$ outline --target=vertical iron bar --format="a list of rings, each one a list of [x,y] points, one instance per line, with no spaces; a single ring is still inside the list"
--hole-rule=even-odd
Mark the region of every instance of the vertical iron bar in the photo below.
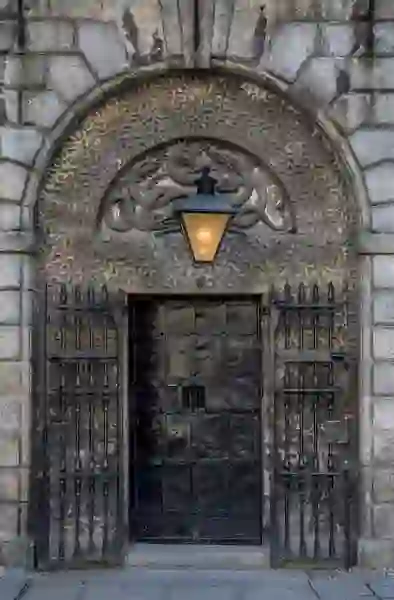
[[[336,553],[335,542],[335,498],[334,494],[335,490],[335,476],[331,475],[328,482],[329,524],[329,558],[334,557]],[[335,322],[335,289],[331,282],[328,287],[328,295],[327,293],[328,304],[332,306],[328,315],[328,348],[331,353],[333,350],[333,345]],[[333,448],[331,440],[328,445],[328,473],[335,471]],[[334,418],[335,402],[335,395],[333,391],[329,396],[328,413],[328,419],[331,420]],[[328,365],[327,382],[327,387],[330,388],[334,386],[334,366],[332,362]]]
[[[314,456],[313,479],[314,483],[313,488],[314,540],[314,558],[318,560],[320,553],[320,536],[319,515],[320,485],[319,444],[319,428],[318,411],[320,407],[320,396],[318,391],[315,391],[313,396],[313,424]],[[317,285],[314,285],[312,291],[312,304],[314,305],[313,314],[313,349],[316,350],[319,348],[319,315],[317,307],[319,303],[319,290]],[[318,389],[319,384],[317,374],[316,361],[313,365],[312,385],[314,390]]]
[[[109,483],[108,479],[109,475],[108,439],[109,433],[108,429],[109,391],[108,361],[104,358],[103,402],[104,424],[103,422],[104,432],[104,463],[103,498],[103,516],[104,520],[103,529],[103,539],[102,552],[104,557],[108,551],[109,525],[108,521],[109,515]],[[108,317],[104,315],[103,326],[103,346],[104,356],[107,356],[108,352]],[[102,289],[102,298],[104,306],[108,306],[108,294],[107,290],[104,286]]]
[[[298,364],[298,379],[297,383],[298,393],[299,427],[299,449],[298,453],[299,487],[299,516],[300,530],[299,549],[300,557],[305,557],[307,554],[307,549],[305,537],[305,485],[306,487],[305,475],[304,436],[304,395],[303,390],[305,386],[304,378],[305,380],[304,365]],[[298,308],[298,346],[301,353],[304,349],[304,331],[305,323],[304,321],[303,310]],[[306,301],[305,286],[301,283],[298,292],[298,301],[299,305],[304,305]]]
[[[291,381],[290,364],[285,364],[284,384],[286,391],[283,398],[284,422],[284,462],[282,470],[282,483],[285,495],[284,514],[284,547],[287,555],[291,553],[290,530],[291,491],[292,490],[291,481],[290,439],[290,423],[289,416],[291,409],[291,400],[290,395],[287,390],[291,388],[292,383]],[[292,302],[292,293],[290,285],[286,284],[284,288],[284,300],[285,304],[284,313],[284,346],[286,351],[291,348],[291,313],[289,309]]]

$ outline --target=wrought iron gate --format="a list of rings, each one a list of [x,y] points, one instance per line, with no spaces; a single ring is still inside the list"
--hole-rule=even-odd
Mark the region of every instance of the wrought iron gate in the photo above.
[[[129,330],[131,359],[128,370],[135,400],[139,392],[144,395],[143,411],[130,412],[131,464],[149,478],[131,489],[127,506],[125,502],[123,384],[123,336],[127,332],[121,317],[126,304],[122,295],[114,297],[106,291],[54,285],[38,293],[33,352],[34,397],[33,473],[30,521],[38,566],[81,564],[91,561],[120,562],[128,531],[128,510],[136,538],[227,543],[270,541],[274,566],[294,561],[304,564],[333,563],[348,567],[355,563],[357,524],[357,474],[356,389],[349,342],[349,313],[345,295],[337,299],[332,284],[324,293],[316,287],[307,291],[302,285],[294,292],[288,287],[257,304],[253,299],[198,302],[192,297],[165,310],[156,299],[157,322],[135,309]],[[153,474],[159,472],[168,507],[150,495]],[[147,423],[141,434],[138,419]],[[171,337],[170,352],[162,352]],[[261,415],[261,395],[267,412]],[[160,353],[154,351],[154,337]],[[260,432],[261,416],[265,435]]]
[[[302,284],[294,294],[288,285],[281,295],[272,294],[269,308],[270,320],[272,361],[269,375],[272,379],[272,445],[271,538],[272,557],[274,566],[294,561],[304,564],[336,564],[351,567],[356,560],[357,504],[357,434],[356,430],[357,398],[350,339],[348,300],[347,291],[337,300],[333,285],[323,292],[316,286],[307,291]]]
[[[30,524],[35,541],[37,566],[83,564],[88,561],[116,562],[121,558],[125,532],[123,459],[122,370],[122,348],[116,316],[121,314],[122,302],[121,296],[112,299],[105,287],[99,290],[62,286],[46,287],[37,294],[34,334],[33,355],[34,399],[33,474]]]

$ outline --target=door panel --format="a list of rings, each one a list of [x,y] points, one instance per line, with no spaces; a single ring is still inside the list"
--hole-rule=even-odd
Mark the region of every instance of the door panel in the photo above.
[[[186,299],[180,300],[137,301],[130,307],[132,375],[131,395],[136,426],[134,450],[135,458],[132,476],[136,493],[131,512],[134,537],[141,540],[205,543],[261,543],[261,466],[260,435],[261,369],[258,301],[253,300]]]

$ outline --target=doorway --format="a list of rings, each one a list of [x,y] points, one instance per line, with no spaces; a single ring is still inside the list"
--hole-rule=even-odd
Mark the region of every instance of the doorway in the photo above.
[[[217,297],[140,298],[129,300],[129,354],[130,534],[132,540],[155,543],[229,544],[260,545],[262,540],[262,478],[261,411],[262,373],[259,297]]]

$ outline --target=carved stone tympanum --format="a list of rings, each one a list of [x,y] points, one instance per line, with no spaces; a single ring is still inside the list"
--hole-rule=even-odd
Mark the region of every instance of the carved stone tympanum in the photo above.
[[[73,137],[66,142],[48,173],[39,204],[39,223],[42,236],[41,264],[50,279],[82,281],[87,279],[138,292],[175,290],[189,293],[206,289],[216,292],[261,291],[273,283],[347,281],[355,263],[352,241],[357,228],[357,213],[339,164],[322,133],[281,97],[240,77],[178,75],[137,84],[108,101],[86,117]],[[232,195],[237,211],[214,265],[195,266],[172,209],[172,200],[196,192],[195,181],[206,164],[218,182],[217,191]]]

